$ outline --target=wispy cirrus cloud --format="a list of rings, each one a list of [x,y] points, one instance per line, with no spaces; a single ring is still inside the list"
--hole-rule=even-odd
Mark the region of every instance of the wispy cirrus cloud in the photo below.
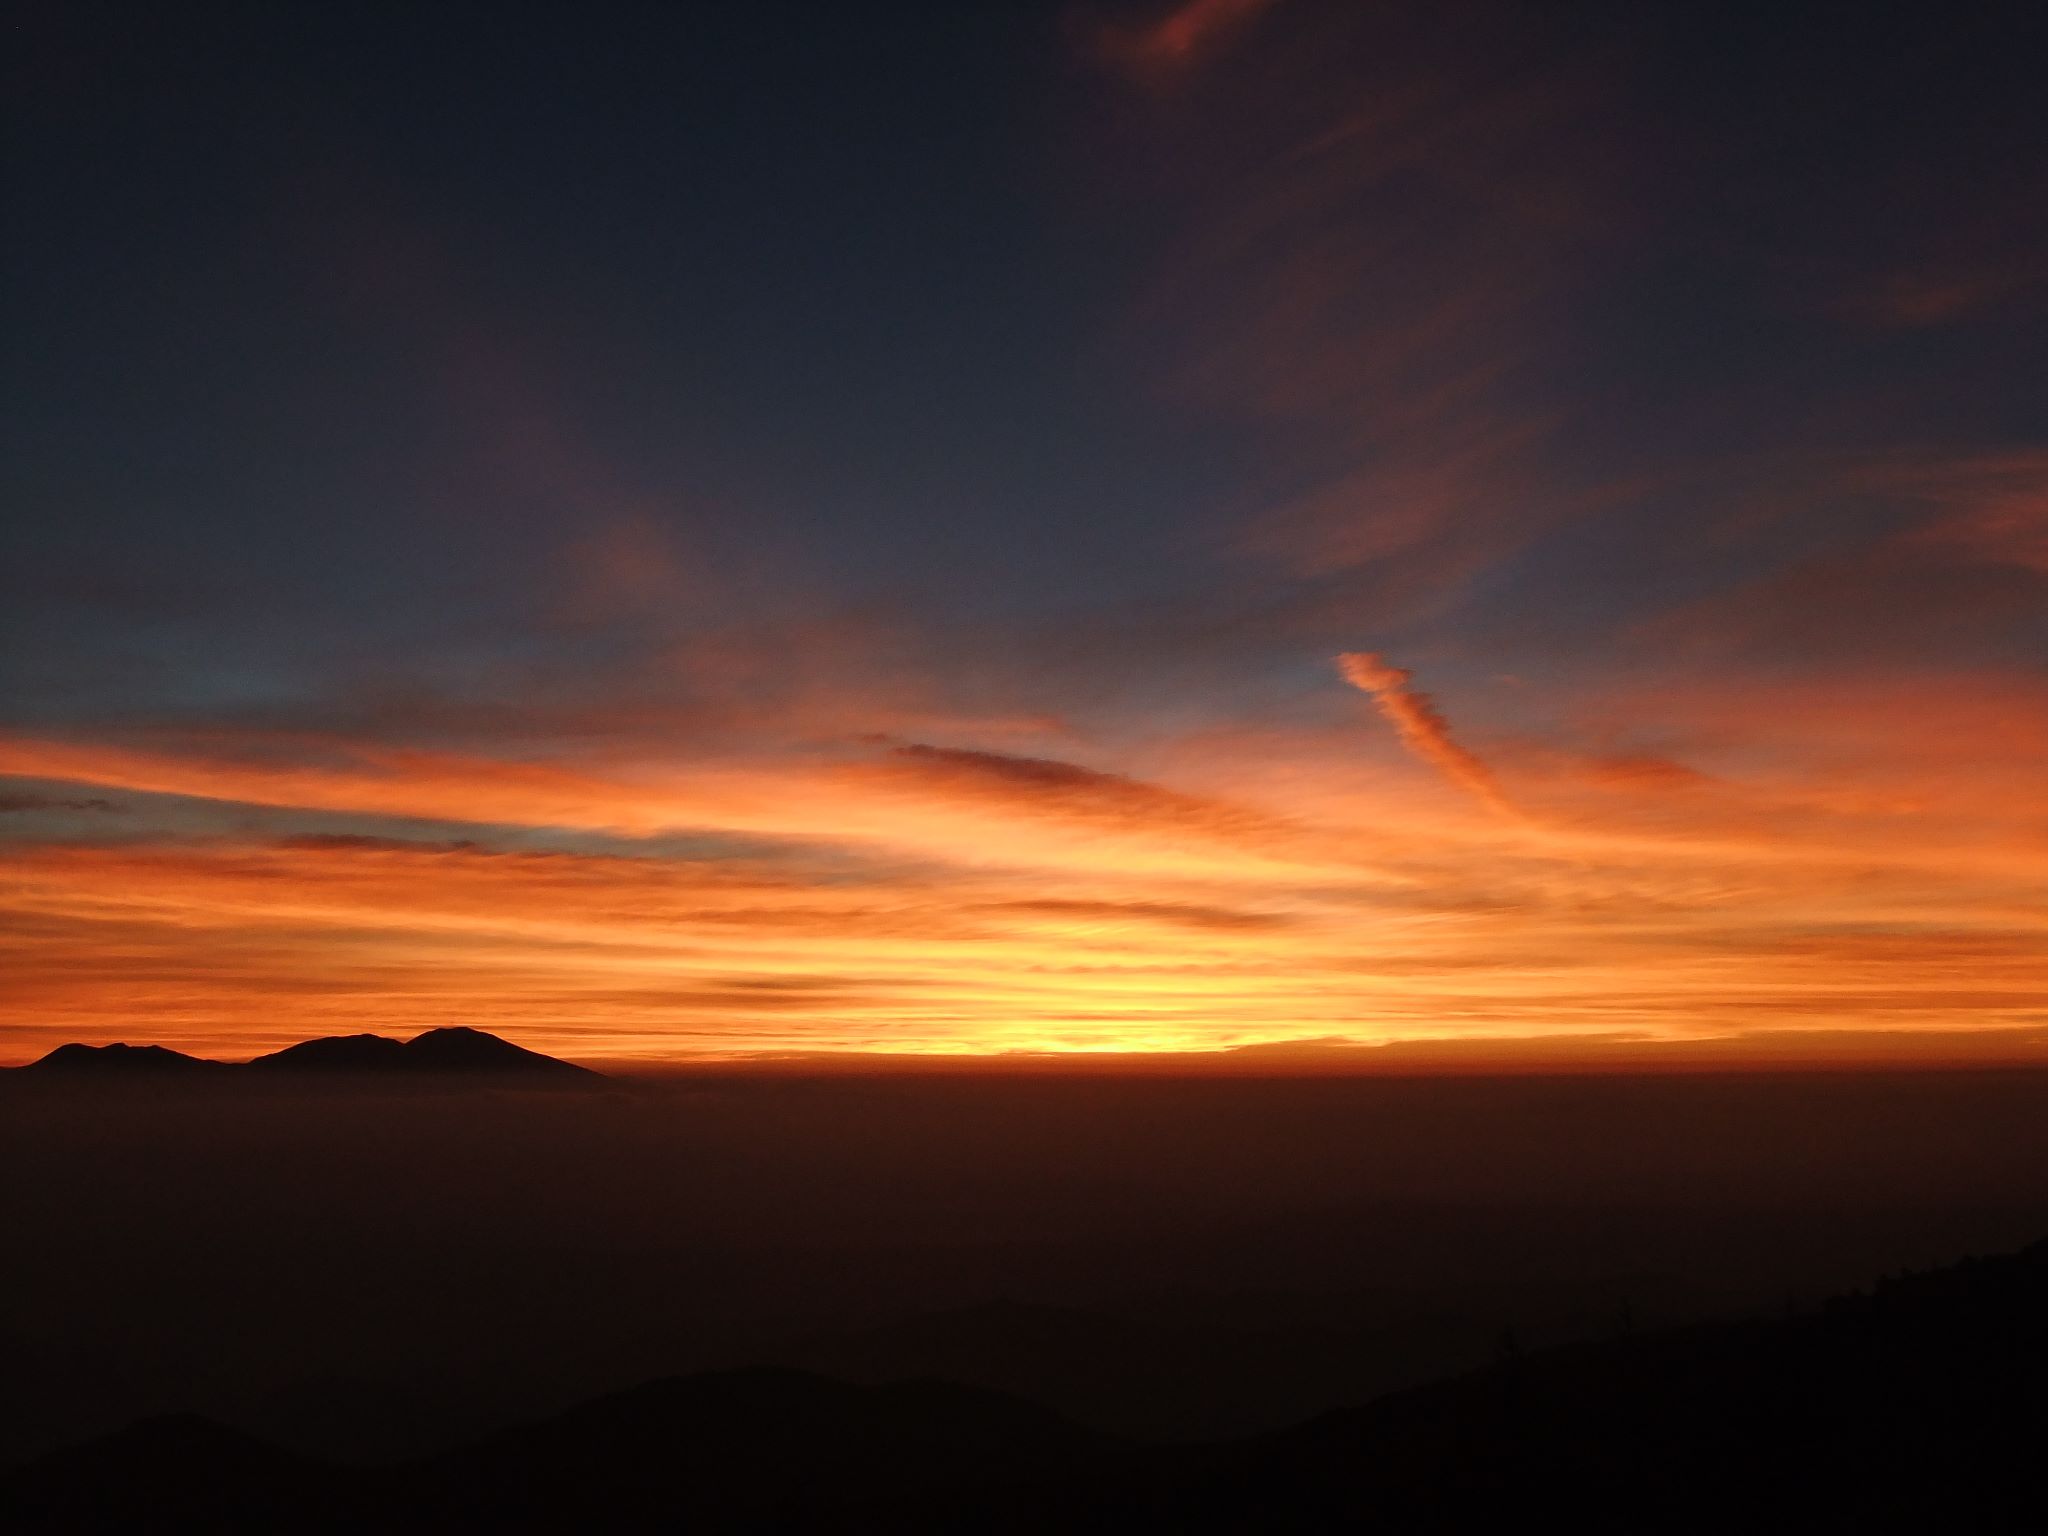
[[[1980,319],[2023,297],[2043,279],[2020,265],[1983,267],[1930,265],[1897,270],[1883,274],[1846,299],[1841,306],[1844,313],[1857,320],[1887,328],[1920,330]]]
[[[1907,469],[1876,472],[1873,480],[1925,500],[1935,515],[1897,536],[1897,545],[1908,552],[1982,564],[2011,566],[2048,577],[2048,447]]]
[[[1646,618],[1637,627],[1637,641],[1680,655],[1750,661],[1797,657],[1810,667],[1882,658],[1903,667],[1968,660],[1995,666],[2037,655],[2048,640],[2048,453],[2024,446],[1996,453],[1878,455],[1805,478],[1767,523],[1768,531],[1789,539],[1807,526],[1827,527],[1827,536],[1796,541],[1789,556],[1753,559],[1740,576],[1703,595]]]
[[[1266,11],[1274,7],[1279,0],[1172,0],[1137,19],[1088,17],[1077,23],[1087,51],[1098,59],[1149,79],[1168,77],[1191,68]]]
[[[1488,571],[1605,500],[1630,469],[1576,464],[1563,449],[1578,416],[1600,403],[1568,366],[1571,330],[1624,241],[1630,156],[1625,135],[1614,132],[1614,70],[1598,52],[1562,53],[1526,15],[1399,7],[1277,9],[1266,24],[1234,29],[1206,67],[1132,126],[1122,150],[1150,183],[1174,237],[1133,302],[1125,354],[1146,366],[1148,386],[1180,407],[1249,441],[1255,469],[1214,524],[1215,547],[1235,568],[1304,587],[1303,601],[1337,603],[1381,629],[1450,609]]]

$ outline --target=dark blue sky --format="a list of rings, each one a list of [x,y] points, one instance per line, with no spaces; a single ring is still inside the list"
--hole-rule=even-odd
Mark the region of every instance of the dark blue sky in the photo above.
[[[1143,603],[1237,608],[1264,666],[1277,605],[1318,631],[1329,604],[1362,639],[1397,638],[1419,599],[1522,646],[1610,639],[1615,623],[1885,514],[1838,494],[1756,548],[1706,548],[1683,531],[1844,455],[1902,448],[1996,454],[2040,436],[2041,26],[2020,7],[1698,7],[1252,8],[1167,71],[1116,52],[1170,7],[770,6],[29,8],[11,99],[7,502],[14,510],[9,713],[83,723],[221,703],[282,704],[370,668],[528,647],[581,543],[619,526],[688,548],[701,620],[867,602],[912,624],[1000,628]],[[1560,544],[1504,535],[1514,558],[1475,572],[1453,536],[1355,556],[1257,559],[1241,527],[1383,474],[1402,484],[1497,473],[1517,482]],[[1341,139],[1380,124],[1392,143],[1348,160]]]

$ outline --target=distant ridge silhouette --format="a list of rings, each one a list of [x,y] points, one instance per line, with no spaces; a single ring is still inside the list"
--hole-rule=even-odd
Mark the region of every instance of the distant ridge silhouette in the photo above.
[[[187,1055],[161,1046],[118,1043],[99,1046],[67,1042],[23,1069],[51,1075],[107,1076],[127,1077],[217,1071],[227,1064]]]
[[[156,1046],[64,1044],[21,1070],[41,1076],[75,1078],[211,1077],[253,1071],[269,1075],[478,1077],[602,1081],[602,1074],[519,1046],[487,1032],[466,1026],[431,1029],[406,1041],[368,1033],[312,1039],[240,1064],[213,1061]]]

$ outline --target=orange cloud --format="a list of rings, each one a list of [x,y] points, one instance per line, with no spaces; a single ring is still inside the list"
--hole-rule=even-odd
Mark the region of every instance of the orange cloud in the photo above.
[[[180,754],[22,737],[0,737],[0,774],[264,806],[472,823],[556,827],[638,837],[674,832],[717,832],[944,856],[970,845],[984,861],[1111,870],[1130,867],[1230,870],[1239,873],[1345,869],[1358,878],[1361,855],[1250,808],[1046,759],[914,745],[886,752],[880,760],[794,753],[672,764],[639,760],[547,763],[339,741],[251,738],[236,756]]]
[[[1104,772],[1061,761],[911,743],[893,748],[888,761],[892,774],[933,790],[1112,825],[1157,827],[1177,835],[1190,832],[1249,845],[1277,848],[1300,843],[1300,831],[1277,818],[1217,799],[1185,793],[1122,775]]]
[[[1582,766],[1582,771],[1595,782],[1623,789],[1653,791],[1689,790],[1707,784],[1708,777],[1681,763],[1655,754],[1631,753],[1588,758]]]

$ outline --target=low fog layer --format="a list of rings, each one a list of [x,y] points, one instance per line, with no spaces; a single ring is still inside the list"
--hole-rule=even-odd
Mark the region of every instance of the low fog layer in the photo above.
[[[1107,1428],[1165,1436],[1261,1428],[1544,1341],[1737,1310],[1782,1309],[1895,1269],[2012,1247],[2048,1233],[2048,1074],[2018,1073],[1775,1077],[1297,1080],[907,1078],[743,1079],[626,1084],[592,1093],[414,1087],[356,1088],[0,1083],[0,1228],[11,1235],[0,1283],[0,1458],[10,1460],[153,1410],[193,1407],[332,1454],[387,1456],[668,1372],[772,1360],[867,1378],[936,1373],[1026,1393]]]

